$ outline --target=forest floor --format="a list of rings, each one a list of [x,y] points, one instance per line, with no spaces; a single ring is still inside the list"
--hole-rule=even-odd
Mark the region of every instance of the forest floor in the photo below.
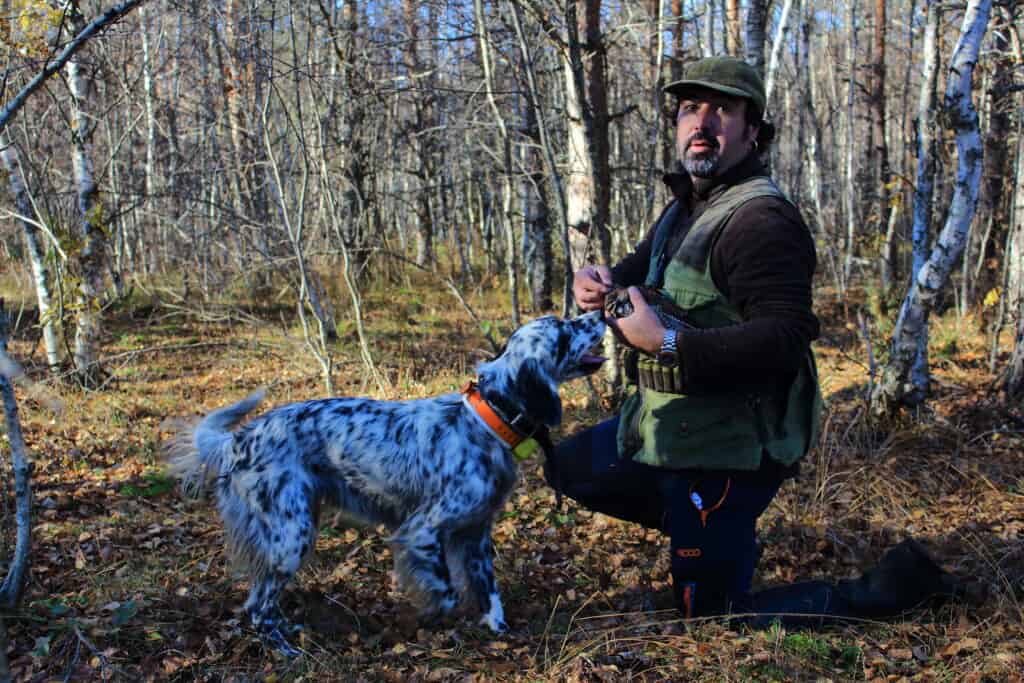
[[[857,326],[822,295],[823,334],[816,347],[827,407],[822,440],[761,519],[762,555],[756,585],[858,574],[904,537],[918,538],[966,587],[963,601],[916,610],[890,622],[846,623],[812,631],[753,630],[722,619],[683,624],[672,608],[665,537],[565,503],[559,510],[535,459],[522,463],[520,480],[496,525],[497,572],[512,633],[497,639],[467,613],[424,629],[406,599],[394,586],[389,549],[380,530],[345,528],[325,513],[316,553],[283,600],[287,614],[306,624],[298,660],[284,660],[254,639],[240,610],[248,588],[224,557],[221,524],[210,501],[184,500],[163,466],[159,449],[183,421],[268,385],[268,405],[323,396],[323,386],[286,301],[257,310],[224,306],[187,310],[152,291],[148,301],[111,310],[104,350],[111,381],[100,391],[84,392],[45,381],[36,329],[23,322],[10,348],[35,381],[18,387],[23,428],[35,469],[32,568],[21,608],[6,616],[14,680],[435,681],[852,681],[1024,681],[1024,413],[992,392],[986,345],[978,320],[947,315],[932,327],[934,391],[929,403],[899,426],[880,429],[864,411],[869,357]],[[443,288],[420,282],[366,294],[364,306],[375,359],[393,386],[384,392],[366,381],[352,324],[344,324],[336,350],[336,393],[412,399],[456,390],[491,353],[480,330]],[[606,388],[580,381],[563,387],[566,419],[560,434],[571,433],[612,413]],[[500,340],[510,331],[504,300],[490,289],[467,297]],[[11,478],[4,475],[5,556],[11,552]],[[875,331],[875,359],[885,348],[883,336]]]

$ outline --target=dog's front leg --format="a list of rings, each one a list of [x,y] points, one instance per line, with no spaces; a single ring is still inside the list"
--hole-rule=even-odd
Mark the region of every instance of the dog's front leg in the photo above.
[[[494,575],[493,564],[493,546],[490,534],[490,526],[488,525],[461,536],[460,542],[464,544],[462,552],[466,575],[472,592],[483,615],[480,622],[498,634],[509,631],[505,621],[503,608]]]
[[[423,617],[430,618],[446,614],[458,604],[458,593],[454,587],[448,567],[441,535],[436,528],[427,523],[425,517],[417,515],[405,522],[391,540],[394,545],[396,570],[401,580],[411,583],[410,587],[418,592],[428,601],[422,612]]]

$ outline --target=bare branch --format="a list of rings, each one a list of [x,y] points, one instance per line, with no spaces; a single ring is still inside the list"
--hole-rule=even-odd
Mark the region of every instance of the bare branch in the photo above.
[[[11,100],[0,111],[0,132],[2,132],[32,94],[42,86],[47,80],[61,69],[84,45],[87,41],[107,27],[124,17],[134,9],[143,4],[146,0],[128,0],[123,3],[109,9],[87,25],[68,43],[57,57],[40,72]]]

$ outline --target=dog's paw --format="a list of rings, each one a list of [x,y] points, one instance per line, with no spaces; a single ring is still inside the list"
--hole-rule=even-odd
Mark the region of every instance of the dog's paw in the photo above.
[[[488,628],[493,632],[497,634],[503,634],[508,633],[510,629],[502,617],[496,617],[491,614],[486,614],[481,619],[479,623]]]
[[[280,628],[275,627],[271,630],[262,634],[262,638],[267,645],[269,647],[276,651],[288,659],[293,659],[301,655],[302,651],[291,645],[282,633]]]

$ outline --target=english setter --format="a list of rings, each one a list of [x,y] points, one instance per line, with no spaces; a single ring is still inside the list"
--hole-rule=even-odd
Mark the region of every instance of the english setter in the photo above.
[[[484,615],[481,622],[497,633],[508,629],[493,573],[491,523],[513,487],[517,472],[511,446],[474,411],[472,403],[458,393],[427,399],[393,402],[356,398],[314,400],[281,406],[230,432],[263,399],[261,391],[233,405],[213,412],[170,444],[171,466],[186,493],[195,494],[214,488],[230,554],[249,567],[252,583],[245,607],[256,631],[289,656],[297,654],[285,637],[296,629],[287,624],[278,606],[279,595],[315,545],[321,500],[334,505],[358,520],[390,528],[397,576],[420,597],[426,617],[447,613],[459,603],[460,587],[466,583]],[[524,429],[543,429],[559,424],[562,410],[557,384],[595,371],[604,359],[589,353],[602,338],[606,327],[599,311],[566,321],[552,316],[537,319],[514,331],[501,355],[477,367],[478,394],[522,436]]]

